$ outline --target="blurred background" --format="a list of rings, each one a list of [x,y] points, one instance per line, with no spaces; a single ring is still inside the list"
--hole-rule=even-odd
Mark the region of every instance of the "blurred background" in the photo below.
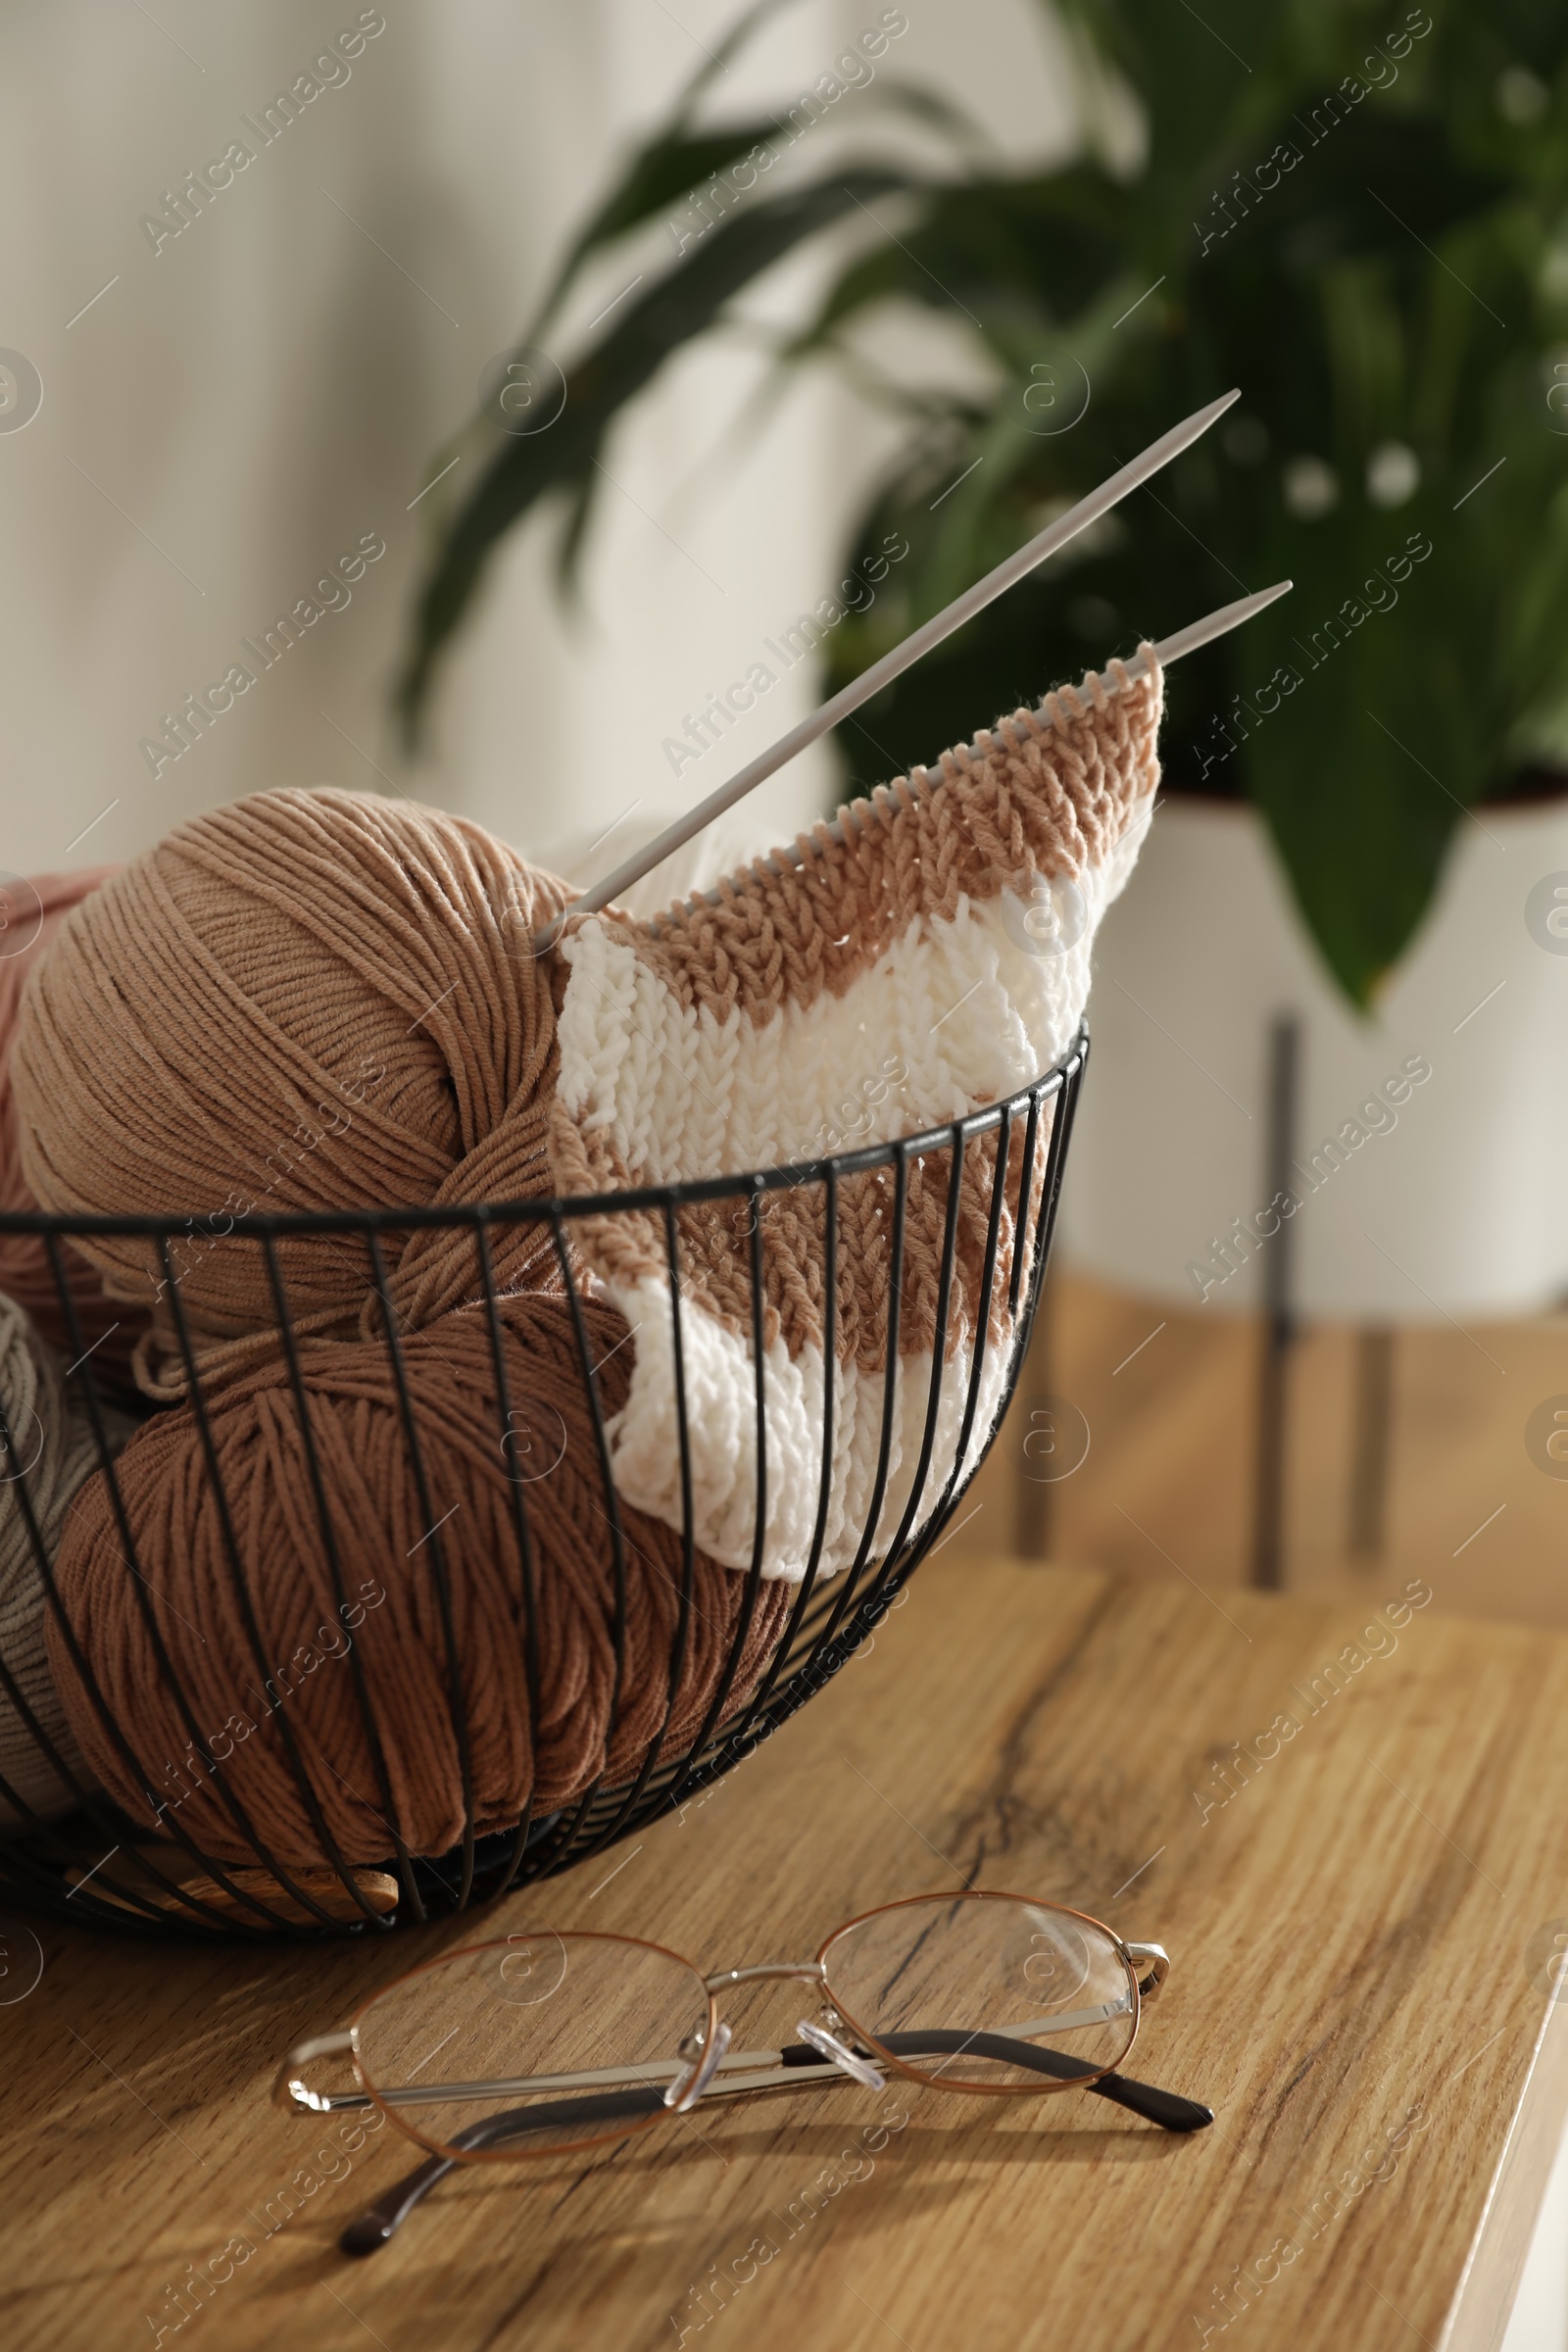
[[[1065,678],[1287,573],[1297,593],[1172,677],[1163,807],[1136,877],[1100,936],[1090,1069],[1050,1288],[1023,1390],[950,1544],[1228,1585],[1385,1596],[1421,1575],[1446,1610],[1568,1626],[1568,19],[1542,0],[1455,0],[1443,10],[1314,0],[964,0],[963,8],[853,0],[579,0],[569,11],[470,0],[239,9],[68,1],[0,11],[8,269],[0,319],[4,865],[16,875],[126,858],[189,813],[281,783],[403,792],[474,816],[579,882],[616,861],[1170,422],[1234,382],[1243,400],[1223,430],[747,805],[700,854],[708,873]],[[692,878],[691,861],[644,888],[654,903]]]

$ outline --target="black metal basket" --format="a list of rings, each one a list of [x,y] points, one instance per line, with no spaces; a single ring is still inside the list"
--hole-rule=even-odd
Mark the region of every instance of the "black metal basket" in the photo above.
[[[493,1240],[517,1224],[535,1225],[552,1243],[569,1303],[618,1587],[623,1574],[622,1512],[568,1239],[575,1218],[650,1209],[664,1221],[675,1298],[680,1294],[675,1213],[697,1202],[751,1203],[754,1236],[761,1195],[809,1187],[821,1201],[831,1368],[840,1188],[850,1179],[882,1169],[892,1210],[881,1446],[874,1489],[851,1566],[833,1579],[818,1575],[832,1457],[833,1378],[828,1377],[815,1544],[776,1646],[745,1705],[723,1715],[757,1601],[761,1563],[760,1536],[742,1602],[724,1669],[698,1733],[672,1757],[656,1737],[628,1783],[599,1785],[544,1818],[529,1805],[508,1833],[479,1834],[465,1763],[466,1829],[459,1844],[440,1856],[410,1850],[382,1776],[393,1835],[384,1866],[399,1882],[395,1906],[381,1909],[364,1898],[363,1872],[335,1862],[343,1899],[328,1902],[257,1840],[253,1861],[275,1882],[270,1901],[247,1869],[205,1852],[171,1811],[165,1869],[144,1829],[79,1776],[71,1781],[79,1810],[0,1836],[0,1902],[133,1935],[268,1938],[367,1933],[458,1911],[580,1863],[703,1792],[821,1689],[878,1624],[922,1558],[939,1543],[1012,1394],[1039,1298],[1088,1041],[1082,1030],[1058,1065],[1005,1102],[930,1132],[798,1166],[581,1200],[235,1219],[233,1235],[253,1240],[268,1260],[296,1413],[310,1454],[310,1423],[275,1246],[288,1236],[330,1233],[357,1240],[374,1269],[384,1233],[436,1224],[469,1234],[494,1327]],[[947,1208],[929,1406],[912,1485],[891,1540],[873,1543],[883,1514],[898,1354],[906,1194],[913,1165],[945,1169]],[[965,1342],[950,1334],[959,1176],[975,1145],[994,1136],[979,1314]],[[68,1328],[80,1341],[61,1245],[93,1233],[149,1238],[172,1281],[172,1254],[191,1220],[74,1218],[37,1213],[0,1215],[0,1231],[43,1236]],[[965,1405],[951,1470],[933,1474],[933,1442],[944,1370],[956,1345],[967,1345]],[[991,1429],[976,1428],[990,1303],[1005,1296],[1006,1361]],[[516,1485],[514,1533],[524,1599],[527,1689],[538,1691],[535,1604],[526,1491]],[[756,1527],[763,1526],[768,1449],[762,1440],[761,1253],[754,1238],[751,1258],[758,1422]],[[133,1539],[124,1568],[172,1691],[194,1740],[203,1737],[164,1646]],[[423,1495],[428,1482],[394,1325],[384,1333],[415,1482]],[[103,1389],[90,1352],[73,1375],[94,1431],[101,1471],[114,1478]],[[445,1629],[451,1705],[462,1710],[464,1686],[446,1569],[437,1546],[429,1563]],[[12,1477],[56,1626],[67,1623],[24,1470]],[[229,1511],[198,1376],[189,1393],[220,1515]],[[689,1438],[678,1305],[674,1314],[677,1427],[683,1466]],[[1009,1201],[1017,1216],[1011,1263],[999,1269],[999,1233]],[[358,1703],[374,1748],[364,1661],[350,1649]],[[2,1657],[0,1684],[37,1739],[36,1722]],[[269,1675],[235,1553],[234,1571],[261,1676]],[[183,1890],[196,1869],[233,1900],[219,1904]],[[337,1584],[331,1530],[318,1479],[314,1499]],[[693,1542],[687,1517],[682,1623],[691,1591]],[[626,1629],[619,1609],[614,1622],[617,1701]],[[291,1769],[309,1784],[309,1768],[288,1735]],[[466,1758],[467,1726],[453,1716],[459,1751]],[[0,1778],[0,1797],[24,1812],[11,1786]],[[671,1701],[680,1664],[671,1654]],[[100,1707],[103,1689],[83,1675]]]

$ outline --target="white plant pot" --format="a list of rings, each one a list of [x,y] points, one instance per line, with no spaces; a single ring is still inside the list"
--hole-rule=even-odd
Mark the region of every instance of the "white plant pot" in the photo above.
[[[1400,1323],[1537,1314],[1568,1293],[1568,939],[1546,925],[1555,875],[1568,887],[1568,799],[1486,808],[1459,826],[1436,906],[1365,1021],[1338,994],[1300,921],[1263,825],[1247,806],[1172,797],[1160,806],[1134,876],[1099,933],[1090,1015],[1094,1044],[1064,1186],[1059,1242],[1066,1260],[1112,1283],[1211,1313],[1258,1308],[1269,1206],[1267,1083],[1270,1020],[1289,1011],[1300,1019],[1292,1267],[1294,1303],[1311,1317]],[[1400,1083],[1405,1064],[1430,1066],[1429,1078]],[[1228,1240],[1234,1274],[1211,1246]]]

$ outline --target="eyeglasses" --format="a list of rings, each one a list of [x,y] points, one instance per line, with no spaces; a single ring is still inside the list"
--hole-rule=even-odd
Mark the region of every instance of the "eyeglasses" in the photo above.
[[[384,2242],[453,2165],[555,2154],[617,2142],[713,2100],[856,2083],[881,2090],[888,2073],[968,2095],[1013,2097],[1086,2088],[1175,2133],[1211,2124],[1212,2110],[1118,2073],[1138,2034],[1142,2004],[1156,1995],[1170,1968],[1162,1946],[1125,1941],[1110,1927],[1075,1910],[1008,1893],[973,1890],[909,1898],[861,1915],[833,1931],[812,1959],[701,1973],[688,1959],[651,1942],[612,1935],[539,1930],[457,1950],[399,1979],[364,2005],[347,2029],[301,2041],[281,2063],[272,2090],[280,2106],[318,2116],[375,2107],[430,2156],[343,2235],[344,2250],[364,2253]],[[785,2049],[736,2048],[715,1997],[738,1984],[793,1978],[817,1988],[823,2003]],[[324,2093],[309,2086],[298,2070],[334,2054],[350,2058],[359,2089]]]

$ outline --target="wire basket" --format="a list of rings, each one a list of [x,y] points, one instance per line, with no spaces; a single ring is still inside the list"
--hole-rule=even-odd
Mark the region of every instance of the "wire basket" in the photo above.
[[[430,1577],[445,1636],[448,1706],[464,1772],[464,1835],[448,1851],[430,1855],[410,1844],[382,1772],[388,1838],[380,1900],[367,1897],[367,1871],[331,1854],[335,1884],[287,1865],[257,1836],[248,1866],[205,1851],[172,1809],[155,1839],[89,1780],[62,1773],[79,1805],[61,1819],[31,1817],[2,1777],[0,1797],[29,1825],[0,1832],[0,1900],[17,1908],[143,1936],[256,1939],[371,1933],[444,1916],[577,1865],[702,1794],[825,1686],[881,1621],[923,1557],[939,1543],[1011,1398],[1039,1297],[1089,1040],[1082,1029],[1060,1063],[1005,1102],[929,1132],[787,1168],[583,1200],[235,1219],[232,1234],[267,1258],[278,1319],[274,1336],[307,1456],[315,1463],[297,1336],[277,1263],[292,1239],[331,1235],[364,1251],[373,1280],[386,1235],[438,1225],[470,1236],[483,1306],[496,1327],[493,1262],[507,1234],[530,1224],[560,1269],[609,1540],[615,1700],[625,1661],[625,1509],[612,1474],[612,1436],[584,1321],[585,1285],[570,1243],[574,1219],[652,1211],[663,1222],[674,1309],[675,1412],[682,1470],[687,1470],[691,1427],[680,1347],[680,1215],[708,1202],[750,1213],[757,1544],[749,1567],[731,1570],[743,1592],[728,1650],[698,1728],[671,1753],[662,1734],[650,1740],[633,1769],[543,1814],[528,1800],[505,1833],[480,1828],[467,1773],[469,1732],[450,1576],[438,1543],[418,1571]],[[814,1542],[773,1648],[749,1693],[731,1697],[760,1599],[769,1454],[763,1418],[763,1282],[759,1221],[767,1195],[785,1191],[812,1201],[822,1239],[827,1363]],[[841,1250],[840,1202],[874,1170],[891,1277],[883,1289],[885,1376],[874,1483],[849,1564],[835,1577],[820,1573],[833,1460],[834,1323]],[[916,1460],[906,1488],[889,1489],[901,1308],[906,1289],[906,1207],[913,1170],[946,1200],[928,1400],[915,1399]],[[155,1247],[168,1276],[191,1219],[82,1219],[37,1213],[0,1215],[0,1232],[42,1236],[69,1331],[80,1337],[61,1246],[85,1235],[140,1236]],[[520,1634],[533,1726],[540,1722],[537,1601],[527,1482],[515,1483],[511,1535],[523,1606]],[[123,1569],[164,1678],[194,1742],[205,1735],[162,1639],[154,1593],[122,1509]],[[428,1443],[410,1404],[404,1344],[390,1321],[380,1339],[401,1404],[402,1441],[418,1494],[428,1494]],[[100,1475],[113,1484],[112,1396],[89,1351],[71,1376],[93,1430]],[[225,1531],[232,1521],[197,1356],[185,1354],[204,1472]],[[24,1466],[11,1476],[56,1630],[68,1625]],[[982,1259],[956,1277],[957,1211],[964,1173],[984,1190]],[[681,1602],[670,1637],[668,1725],[689,1623],[694,1549],[687,1475]],[[377,1755],[374,1681],[357,1645],[345,1653],[368,1744]],[[264,1684],[270,1669],[230,1534],[234,1588]],[[327,1500],[318,1475],[312,1499],[339,1600],[344,1601]],[[311,1764],[278,1717],[302,1799],[320,1818]],[[38,1740],[38,1725],[1,1654],[0,1686]],[[939,1395],[958,1416],[956,1443],[936,1444]],[[80,1677],[102,1717],[109,1700],[83,1661]],[[954,1298],[964,1281],[979,1313],[955,1317]],[[509,1412],[496,1440],[505,1452],[514,1437]]]

